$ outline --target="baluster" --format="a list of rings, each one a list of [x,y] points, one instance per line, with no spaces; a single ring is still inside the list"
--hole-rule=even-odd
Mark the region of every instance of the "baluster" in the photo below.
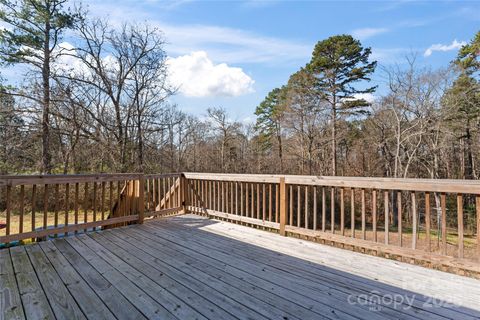
[[[458,234],[458,256],[459,258],[463,258],[464,254],[464,232],[463,211],[463,198],[462,194],[457,194],[457,214]]]
[[[31,214],[31,230],[32,232],[35,231],[36,225],[36,216],[35,218],[36,212],[36,186],[37,185],[33,184],[32,189],[31,203],[32,207]],[[35,241],[35,237],[30,240]]]
[[[418,222],[417,213],[416,199],[416,195],[415,191],[413,191],[411,192],[412,212],[413,226],[412,238],[412,249],[416,249],[417,235]]]
[[[104,221],[105,219],[105,189],[106,187],[105,182],[102,182],[101,187],[101,220]],[[138,205],[142,205],[144,204],[140,204]]]
[[[355,189],[353,188],[351,188],[350,200],[351,206],[351,237],[354,238],[355,238]]]
[[[315,185],[313,188],[313,230],[317,231],[317,188]]]
[[[23,233],[24,229],[24,208],[25,190],[25,186],[23,185],[21,185],[20,190],[20,214],[19,229],[19,233]]]
[[[7,185],[6,192],[6,228],[5,233],[7,236],[10,235],[11,227],[11,186],[9,185]]]
[[[233,182],[230,183],[230,187],[231,203],[231,211],[230,209],[231,214],[236,214],[236,208],[234,211],[234,206],[236,203],[237,199],[236,197],[237,195],[235,193],[235,199],[234,196],[234,184],[236,187],[236,182],[231,181]]]
[[[377,192],[374,188],[374,190],[372,190],[372,223],[373,241],[376,242],[377,242]]]
[[[59,201],[59,184],[55,184],[54,205],[54,227],[56,228],[58,227],[59,215],[59,211],[58,207]],[[55,234],[55,237],[57,237],[57,234]]]
[[[238,215],[238,183],[237,181],[234,183],[235,187],[235,214]]]
[[[366,212],[365,193],[365,189],[362,188],[361,193],[361,203],[362,209],[361,207],[362,213],[362,239],[365,240],[366,238]]]
[[[333,186],[331,189],[331,194],[330,198],[331,202],[331,232],[334,233],[335,233],[335,189]]]
[[[94,222],[97,221],[97,182],[94,182],[93,185],[93,220]],[[96,228],[93,228],[93,230],[96,230]],[[131,193],[128,194],[131,195]]]
[[[88,186],[89,186],[88,182],[86,182],[84,188],[84,199],[83,204],[84,208],[84,223],[88,222]],[[118,188],[118,202],[120,206],[120,188]],[[84,229],[84,233],[85,232],[88,230]],[[57,199],[56,202],[57,204]]]
[[[308,213],[308,186],[305,186],[305,218],[304,216],[305,229],[308,229],[309,224]]]
[[[265,184],[262,184],[262,220],[265,221],[266,219],[266,188]]]
[[[220,187],[220,181],[217,181],[217,197],[218,195],[217,211],[221,211],[221,201],[222,199]]]
[[[275,184],[275,222],[279,223],[279,213],[280,209],[279,207],[280,203],[279,194],[279,185],[277,184]]]
[[[269,184],[269,221],[272,221],[272,184]]]
[[[251,186],[251,217],[254,218],[255,218],[254,215],[255,215],[254,212],[255,212],[254,205],[255,198],[254,187],[254,183],[252,183]]]
[[[403,245],[403,240],[402,221],[402,195],[401,191],[398,191],[397,194],[397,204],[398,216],[397,220],[398,228],[399,245],[401,248]],[[427,211],[427,207],[426,205],[426,209]]]
[[[74,224],[77,225],[78,223],[78,208],[79,190],[79,183],[75,183],[75,187],[74,204]],[[78,231],[76,228],[75,233],[78,233]]]
[[[241,196],[240,203],[240,215],[243,216],[244,214],[244,199],[243,186],[243,182],[240,182],[240,198]]]
[[[340,230],[343,237],[345,234],[344,226],[345,222],[344,205],[344,188],[341,188],[340,191]]]
[[[64,222],[64,226],[67,227],[69,223],[69,201],[70,185],[71,184],[67,183],[65,193],[66,191],[65,200],[65,211]],[[65,232],[64,235],[67,236],[69,232]]]
[[[442,214],[441,221],[442,243],[442,254],[446,255],[447,253],[447,242],[446,217],[446,195],[445,193],[441,193],[440,199],[441,203],[441,210]]]
[[[301,212],[301,202],[300,191],[300,187],[298,184],[297,189],[297,209],[296,213],[297,223],[297,227],[300,227],[301,225],[301,220],[300,216]]]
[[[425,196],[425,215],[426,233],[427,251],[431,253],[431,212],[430,197],[430,193],[426,191]]]
[[[475,199],[476,205],[476,211],[477,229],[477,240],[476,244],[477,254],[477,260],[480,261],[480,195],[476,195]]]
[[[325,232],[326,228],[326,196],[325,187],[322,186],[322,232]]]
[[[49,186],[50,185],[46,184],[44,186],[44,196],[43,200],[44,204],[43,217],[43,229],[46,230],[48,225],[48,200],[49,190]]]
[[[290,214],[289,212],[290,218],[289,225],[292,226],[293,226],[293,214],[294,216],[293,209],[293,201],[294,203],[293,196],[293,187],[291,184],[289,187],[290,194],[289,199],[289,208]]]
[[[113,215],[113,184],[114,186],[113,181],[110,181],[109,186],[109,217],[112,217]]]
[[[384,221],[385,225],[384,230],[385,237],[384,238],[385,244],[389,245],[389,198],[388,191],[384,191],[384,216],[385,214]]]

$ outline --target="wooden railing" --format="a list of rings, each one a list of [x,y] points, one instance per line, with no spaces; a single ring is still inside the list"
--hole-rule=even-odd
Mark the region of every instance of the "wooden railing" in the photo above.
[[[188,188],[186,209],[192,212],[277,230],[284,235],[298,235],[343,247],[347,246],[363,252],[374,251],[381,254],[430,261],[451,261],[472,261],[476,267],[480,266],[475,261],[480,259],[480,181],[450,180],[370,178],[301,176],[215,174],[185,173]]]
[[[6,227],[0,230],[0,245],[59,236],[103,228],[110,228],[133,223],[142,223],[145,218],[163,215],[191,212],[275,230],[284,235],[300,236],[360,251],[418,260],[471,263],[474,268],[480,268],[480,182],[476,181],[303,176],[281,175],[259,175],[175,173],[171,174],[109,174],[87,175],[11,176],[0,176],[0,224],[3,219]]]
[[[132,174],[99,174],[91,175],[0,176],[0,224],[4,219],[4,228],[0,229],[0,245],[23,241],[34,241],[51,236],[55,237],[102,228],[110,228],[125,225],[129,223],[142,223],[145,217],[179,212],[183,209],[180,190],[181,174],[162,174],[154,175]]]

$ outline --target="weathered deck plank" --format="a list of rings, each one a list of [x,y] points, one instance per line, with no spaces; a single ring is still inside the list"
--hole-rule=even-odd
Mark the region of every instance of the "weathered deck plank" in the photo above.
[[[79,307],[66,288],[64,282],[59,277],[55,270],[49,262],[40,246],[36,245],[27,245],[25,248],[37,276],[50,304],[54,313],[57,318],[70,319],[86,319]]]
[[[23,311],[22,304],[15,277],[11,260],[9,250],[0,250],[0,319],[26,319]]]
[[[480,319],[480,281],[468,278],[321,245],[233,224],[206,219],[192,214],[147,221],[143,224],[84,234],[26,246],[13,247],[0,252],[0,319],[70,319],[74,318],[103,319],[293,319]],[[384,296],[397,301],[382,300]],[[456,305],[448,302],[461,302]]]
[[[267,264],[261,259],[268,253],[264,250],[254,255],[256,263],[249,263],[250,259],[239,258],[238,254],[232,254],[230,247],[223,248],[217,241],[209,244],[207,239],[202,239],[202,245],[198,247],[195,243],[191,245],[191,250],[210,256],[230,264],[231,267],[238,267],[242,270],[246,271],[256,278],[250,279],[253,283],[258,282],[260,278],[272,284],[277,284],[288,290],[286,296],[288,297],[294,292],[312,297],[318,304],[324,304],[331,307],[326,310],[324,308],[323,313],[334,313],[342,315],[342,318],[359,316],[374,319],[378,316],[378,319],[387,318],[396,319],[409,315],[413,316],[417,314],[427,316],[432,319],[442,319],[442,317],[437,317],[433,314],[426,313],[421,310],[411,310],[407,308],[401,312],[388,306],[384,306],[382,314],[370,313],[369,306],[353,305],[346,308],[345,304],[350,294],[374,294],[367,290],[357,290],[353,287],[347,287],[342,285],[342,281],[335,282],[329,286],[327,281],[317,282],[312,277],[302,274],[298,267],[291,272],[278,267]],[[149,230],[163,238],[169,238],[172,243],[186,243],[179,237],[183,236],[198,240],[193,232],[188,232],[188,234],[182,234],[182,230],[176,230],[171,233],[165,229],[156,230],[156,228]],[[202,234],[201,238],[209,236]],[[132,231],[139,233],[136,229]]]
[[[51,241],[40,242],[40,246],[49,260],[75,300],[87,318],[91,319],[96,317],[111,320],[116,319],[115,317],[108,308],[102,301],[102,300],[77,272],[67,260],[59,251]]]
[[[23,246],[19,246],[10,249],[11,256],[20,295],[21,295],[22,303],[27,319],[51,319],[55,318],[46,296],[41,286],[31,263]]]
[[[392,294],[403,296],[416,297],[412,300],[412,305],[397,305],[396,308],[403,308],[403,312],[410,315],[441,319],[446,316],[456,318],[460,316],[466,319],[474,319],[478,312],[463,312],[458,308],[452,308],[448,305],[434,308],[426,307],[430,298],[402,289],[385,285],[381,283],[340,273],[333,269],[323,268],[315,264],[303,263],[299,264],[286,255],[280,255],[255,247],[250,246],[246,249],[242,242],[225,240],[220,242],[215,234],[202,232],[196,236],[196,231],[172,225],[172,222],[164,222],[155,226],[145,226],[131,231],[139,233],[142,228],[150,228],[151,232],[163,238],[168,238],[174,243],[196,240],[192,243],[201,241],[201,247],[190,246],[191,250],[208,252],[214,250],[233,256],[228,260],[234,266],[249,261],[256,262],[260,265],[265,265],[289,273],[288,278],[293,279],[300,277],[307,281],[299,284],[304,293],[306,286],[315,290],[315,283],[321,291],[325,286],[331,290],[338,289],[345,294],[365,294],[381,296]],[[275,247],[278,242],[272,244],[267,241],[262,241],[258,244],[264,247]],[[332,295],[338,297],[341,301],[345,301],[346,297],[333,291]],[[387,305],[382,316],[389,314]],[[230,236],[235,233],[230,227],[229,232]],[[237,236],[246,236],[244,231]],[[395,312],[390,314],[395,317]],[[478,288],[473,289],[478,292]],[[179,240],[174,238],[184,239]]]
[[[77,252],[63,240],[59,240],[57,241],[53,241],[56,247],[65,257],[91,288],[93,289],[100,299],[99,303],[104,303],[113,314],[119,319],[146,319],[120,292],[98,272]]]

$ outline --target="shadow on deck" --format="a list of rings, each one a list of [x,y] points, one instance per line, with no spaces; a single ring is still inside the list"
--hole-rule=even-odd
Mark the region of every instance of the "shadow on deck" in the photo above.
[[[90,233],[29,245],[0,250],[0,306],[6,319],[40,318],[91,319],[374,319],[420,318],[425,319],[480,319],[480,281],[473,279],[303,241],[234,224],[212,220],[193,215],[147,220],[144,224]]]

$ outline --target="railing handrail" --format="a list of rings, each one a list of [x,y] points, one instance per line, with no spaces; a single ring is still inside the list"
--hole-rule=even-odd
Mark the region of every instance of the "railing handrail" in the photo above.
[[[93,182],[104,182],[128,180],[134,180],[142,178],[150,178],[157,177],[155,178],[168,177],[179,177],[181,173],[152,174],[132,173],[102,173],[100,174],[57,174],[35,175],[0,175],[0,186],[7,186],[28,185],[39,184],[37,185],[48,184],[61,184],[70,183]]]
[[[480,180],[432,179],[400,178],[353,177],[314,176],[294,175],[245,174],[200,173],[187,172],[183,175],[188,179],[196,179],[220,181],[230,181],[262,183],[279,183],[281,177],[285,177],[285,184],[325,186],[364,189],[395,190],[447,193],[480,194]]]

